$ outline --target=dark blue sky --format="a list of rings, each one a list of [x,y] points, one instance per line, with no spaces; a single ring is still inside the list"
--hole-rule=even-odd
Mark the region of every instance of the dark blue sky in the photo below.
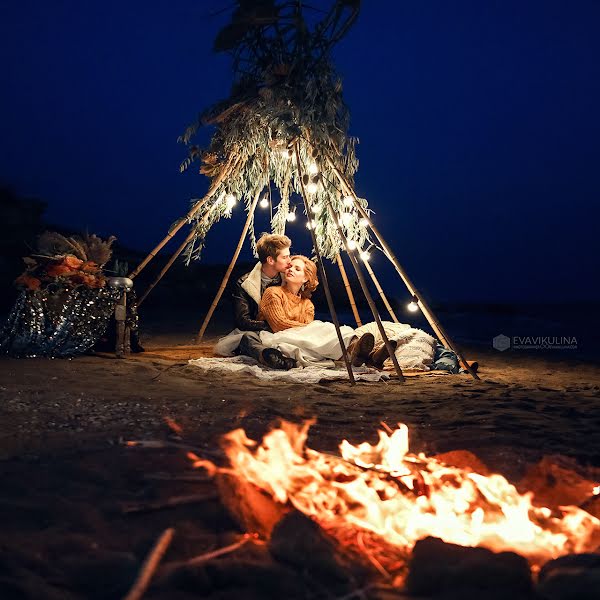
[[[431,298],[445,300],[558,301],[600,298],[598,236],[600,188],[600,3],[596,1],[370,1],[365,1],[358,22],[336,49],[335,56],[352,116],[351,132],[360,138],[357,188],[376,212],[375,220],[417,286]],[[211,53],[212,40],[228,16],[209,17],[209,12],[230,1],[83,2],[26,0],[0,9],[1,90],[0,178],[22,194],[39,196],[49,203],[47,217],[54,222],[117,236],[123,244],[148,250],[161,238],[172,221],[187,211],[189,198],[202,196],[208,182],[194,171],[181,175],[178,168],[186,150],[175,140],[198,112],[228,94],[231,77],[228,57]],[[209,235],[205,261],[228,262],[242,226],[241,213],[221,223]],[[288,228],[298,250],[308,252],[310,242],[303,223]],[[372,264],[394,290],[399,285],[379,255]],[[267,228],[267,219],[259,219],[258,230]]]

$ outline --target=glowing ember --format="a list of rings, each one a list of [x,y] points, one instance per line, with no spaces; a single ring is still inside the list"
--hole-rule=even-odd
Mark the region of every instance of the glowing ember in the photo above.
[[[595,549],[600,535],[600,521],[579,507],[567,506],[554,513],[550,509],[532,506],[532,492],[522,495],[503,477],[497,474],[485,476],[463,469],[448,466],[423,454],[409,454],[408,429],[404,424],[389,435],[381,430],[376,447],[365,442],[355,447],[344,440],[340,446],[342,458],[318,452],[304,447],[311,422],[297,425],[285,422],[265,436],[261,444],[248,438],[242,429],[233,431],[223,437],[223,446],[235,474],[259,487],[281,503],[289,502],[299,510],[313,518],[330,533],[351,529],[384,539],[386,543],[408,552],[419,539],[431,535],[462,546],[485,546],[494,551],[513,550],[527,557],[533,565],[561,555]],[[212,463],[192,457],[196,465],[216,469]]]

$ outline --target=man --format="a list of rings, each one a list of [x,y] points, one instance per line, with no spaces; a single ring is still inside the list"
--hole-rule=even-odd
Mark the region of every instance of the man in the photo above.
[[[284,356],[279,350],[265,347],[260,341],[260,331],[266,330],[271,331],[266,321],[257,320],[260,301],[265,289],[273,285],[281,285],[281,274],[291,266],[290,257],[291,239],[284,235],[263,234],[257,242],[256,249],[260,262],[248,273],[244,275],[236,282],[233,294],[235,326],[239,329],[246,332],[241,341],[238,350],[240,354],[247,355],[272,368],[288,370],[296,366],[295,360]]]

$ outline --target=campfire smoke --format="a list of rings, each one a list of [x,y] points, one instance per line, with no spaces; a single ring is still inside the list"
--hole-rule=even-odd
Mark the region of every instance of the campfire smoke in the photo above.
[[[576,506],[562,506],[557,510],[532,504],[533,492],[522,494],[500,474],[482,475],[465,468],[452,467],[421,453],[417,455],[409,453],[408,428],[402,424],[390,434],[380,430],[376,446],[365,442],[355,446],[344,440],[340,445],[341,457],[318,452],[305,446],[311,420],[299,425],[285,422],[265,435],[261,443],[248,438],[243,429],[234,430],[223,437],[222,444],[231,466],[223,470],[195,457],[195,465],[231,474],[255,486],[283,505],[288,503],[317,522],[329,534],[342,540],[355,539],[360,546],[365,535],[373,542],[398,549],[398,554],[407,556],[418,540],[430,536],[464,546],[483,546],[495,551],[512,550],[526,557],[533,566],[565,554],[585,552],[596,548],[600,537],[600,520]]]

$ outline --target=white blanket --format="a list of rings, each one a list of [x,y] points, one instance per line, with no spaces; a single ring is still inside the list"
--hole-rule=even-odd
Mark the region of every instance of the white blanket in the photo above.
[[[298,366],[318,365],[324,367],[334,367],[334,360],[339,360],[342,356],[342,352],[335,329],[332,323],[315,320],[309,324],[302,326],[288,329],[275,333],[264,331],[259,332],[261,341],[266,347],[277,348],[286,356],[293,358],[297,361]],[[245,332],[236,329],[226,336],[220,339],[214,348],[214,352],[222,356],[232,356]],[[347,346],[355,333],[351,327],[342,325],[341,330],[344,343]]]
[[[287,371],[272,369],[258,364],[254,359],[244,356],[238,356],[231,358],[201,358],[189,360],[189,364],[200,368],[205,371],[210,371],[220,373],[243,373],[252,375],[262,380],[273,380],[279,382],[287,382],[313,384],[327,380],[348,380],[348,374],[346,368],[330,368],[314,365],[304,368],[297,368]],[[355,380],[373,382],[389,379],[389,374],[365,367],[355,368],[353,370]]]
[[[431,369],[435,352],[436,339],[420,329],[412,328],[409,324],[396,323],[383,320],[382,324],[388,339],[398,342],[395,354],[401,369],[427,371]],[[371,322],[355,330],[355,335],[361,335],[368,332],[373,334],[377,344],[383,342],[376,322]],[[384,364],[385,367],[392,366],[392,361],[388,358]]]
[[[298,365],[304,367],[315,365],[322,367],[334,367],[334,360],[339,360],[342,354],[334,324],[317,320],[307,325],[288,329],[275,333],[264,331],[260,332],[261,341],[265,346],[279,349],[283,354],[296,360]],[[435,350],[435,338],[421,330],[413,328],[409,325],[383,321],[384,329],[388,338],[397,341],[396,356],[402,369],[421,370],[425,371],[430,370]],[[221,356],[233,356],[245,332],[236,329],[218,341],[214,349],[215,353]],[[344,343],[347,346],[353,337],[369,332],[373,334],[377,343],[382,341],[377,325],[374,321],[355,330],[348,326],[342,326],[341,330]],[[386,363],[392,364],[389,358]]]

